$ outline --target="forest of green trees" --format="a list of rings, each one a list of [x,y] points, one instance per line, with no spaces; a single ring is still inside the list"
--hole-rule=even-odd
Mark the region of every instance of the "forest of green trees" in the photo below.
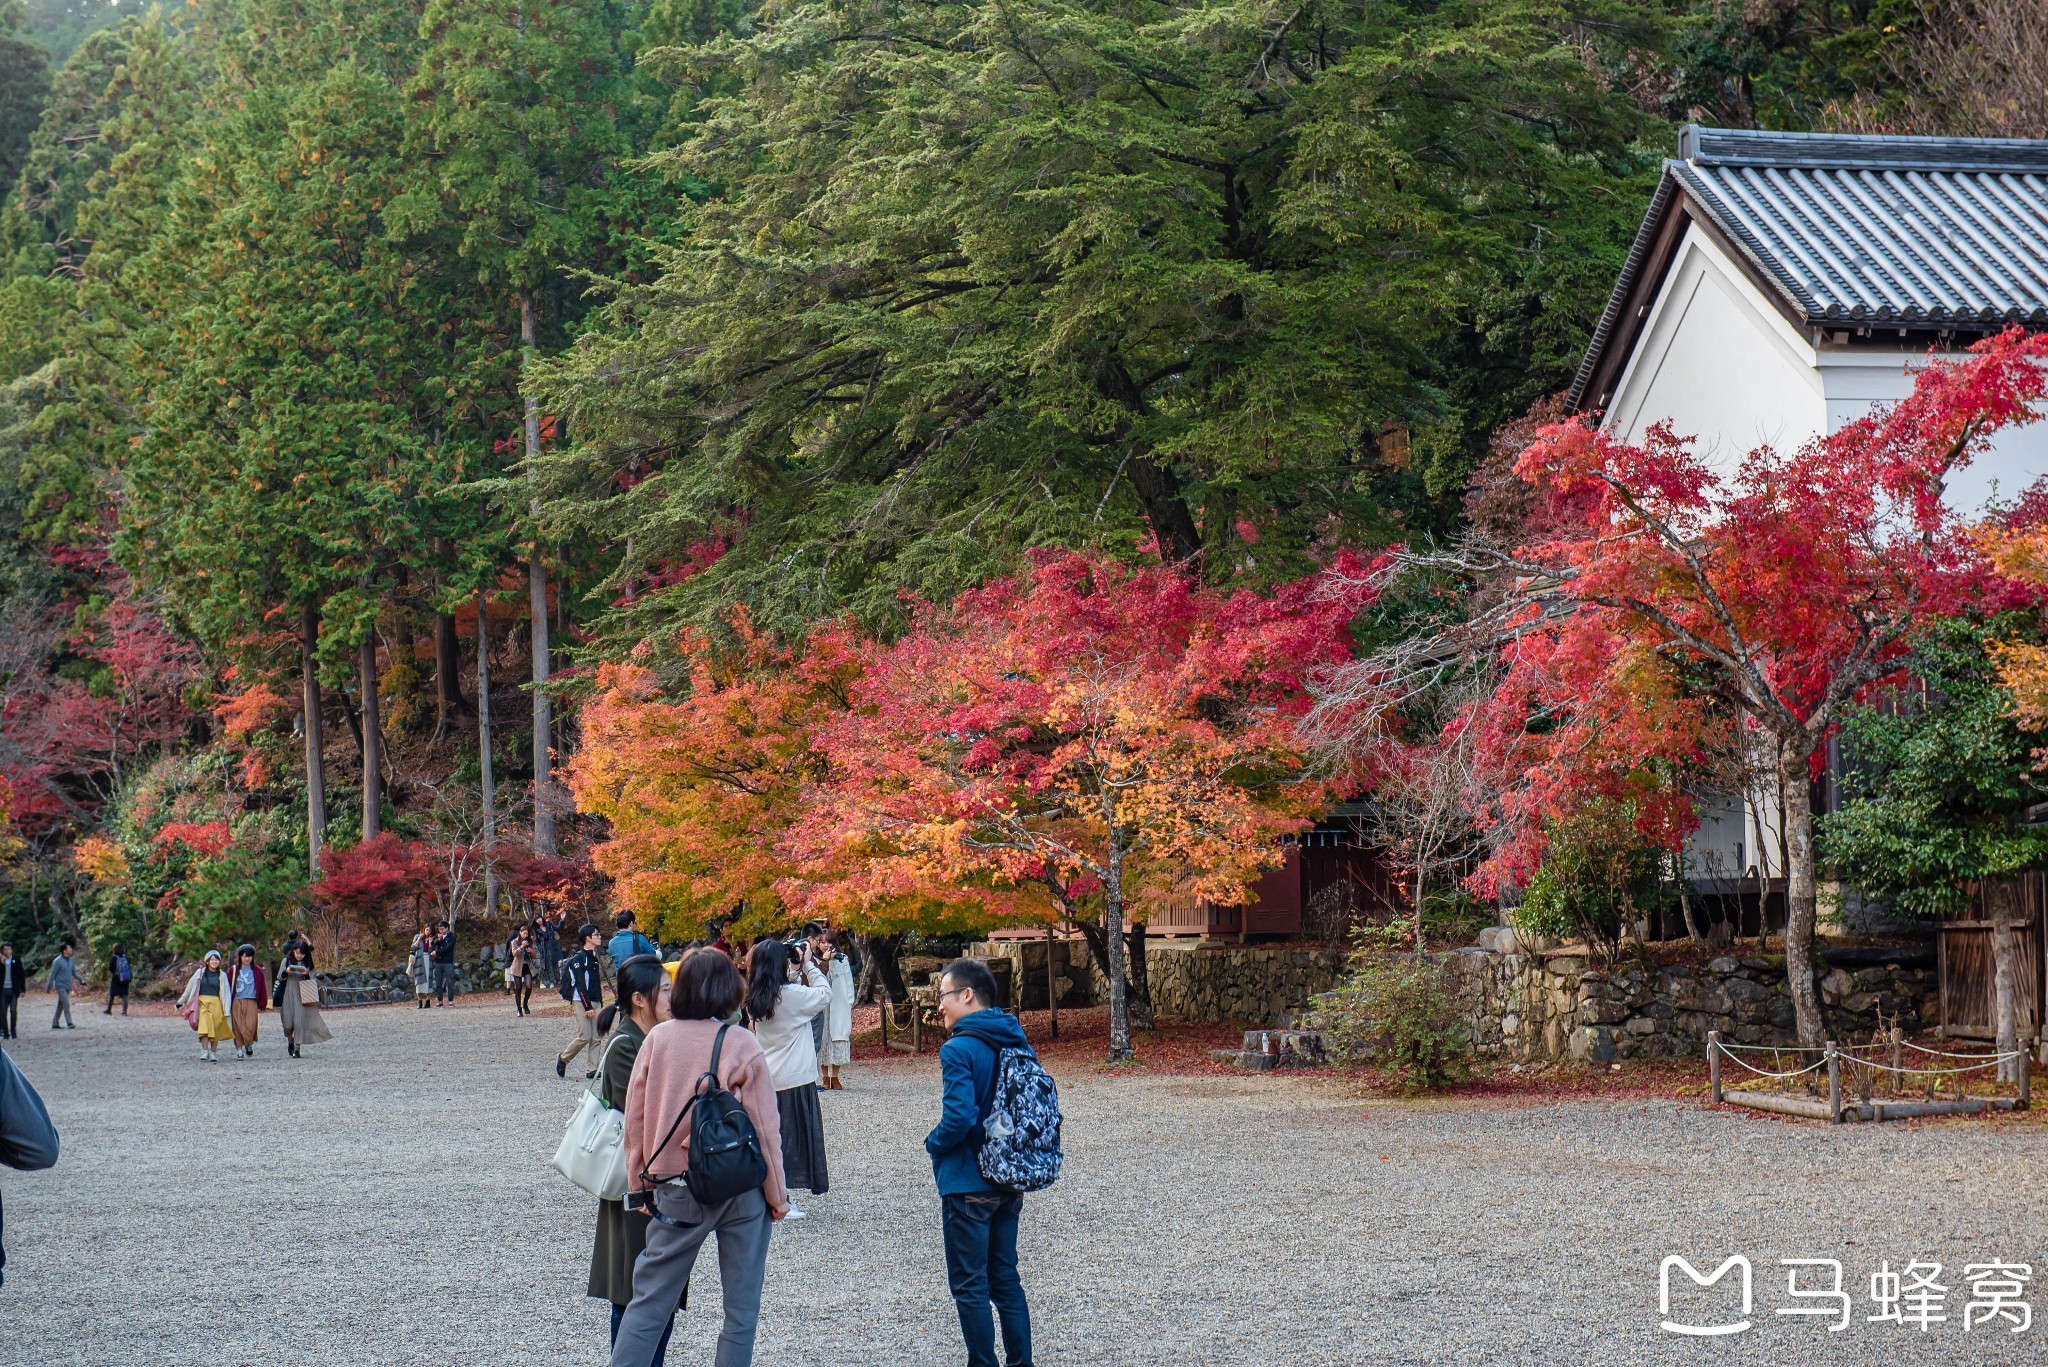
[[[581,895],[583,825],[549,766],[576,747],[575,708],[603,660],[675,668],[679,626],[720,627],[735,602],[785,637],[840,616],[884,636],[902,627],[906,592],[937,601],[1017,566],[1029,547],[1156,548],[1218,589],[1294,582],[1333,550],[1454,536],[1494,433],[1569,381],[1681,123],[2041,135],[2045,130],[2017,0],[1238,0],[921,4],[875,0],[202,0],[180,5],[0,0],[0,751],[14,852],[0,872],[0,934],[21,945],[126,940],[154,963],[299,918],[321,858],[393,832],[442,861],[429,900]]]

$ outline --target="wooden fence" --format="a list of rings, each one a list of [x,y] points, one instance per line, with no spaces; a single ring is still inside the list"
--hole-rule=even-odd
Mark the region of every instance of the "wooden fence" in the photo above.
[[[1942,1032],[1952,1038],[1993,1039],[1996,1033],[1992,911],[2001,901],[2014,934],[2018,973],[2015,985],[2018,1034],[2023,1041],[2041,1037],[2044,978],[2044,910],[2048,905],[2048,872],[2037,871],[1983,883],[1977,889],[1977,906],[1968,918],[1941,922],[1937,934]]]

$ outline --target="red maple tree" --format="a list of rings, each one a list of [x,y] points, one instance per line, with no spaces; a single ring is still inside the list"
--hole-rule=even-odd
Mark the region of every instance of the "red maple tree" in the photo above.
[[[1653,427],[1640,445],[1620,442],[1583,419],[1546,426],[1515,466],[1544,502],[1544,532],[1508,552],[1468,558],[1514,581],[1502,608],[1504,675],[1483,719],[1509,795],[1505,813],[1516,829],[1484,875],[1519,878],[1542,855],[1544,824],[1586,797],[1634,781],[1643,836],[1675,850],[1693,820],[1682,790],[1643,777],[1693,762],[1710,726],[1732,726],[1779,791],[1787,869],[1786,963],[1801,1042],[1817,1046],[1824,1033],[1813,977],[1816,886],[1810,783],[1824,740],[1852,699],[1898,671],[1911,627],[1923,618],[1980,601],[1994,583],[1989,567],[1942,499],[1947,474],[1980,453],[1997,430],[2033,421],[2044,392],[2048,339],[2013,331],[1977,344],[1962,361],[1930,363],[1908,397],[1786,454],[1762,446],[1725,482],[1669,427]]]
[[[847,709],[828,717],[817,738],[828,762],[785,846],[815,852],[837,873],[818,895],[875,899],[908,896],[936,886],[986,890],[993,896],[1042,888],[1071,917],[1082,894],[1098,893],[1110,988],[1112,1061],[1131,1054],[1123,932],[1127,909],[1145,896],[1144,882],[1223,902],[1241,901],[1253,880],[1283,857],[1277,839],[1308,826],[1331,796],[1331,780],[1312,768],[1293,735],[1293,720],[1306,706],[1303,675],[1347,658],[1359,590],[1324,591],[1363,579],[1348,556],[1338,576],[1301,581],[1269,595],[1218,593],[1157,562],[1133,567],[1093,553],[1036,554],[1029,572],[960,595],[950,607],[918,606],[911,631],[893,644],[869,643]]]

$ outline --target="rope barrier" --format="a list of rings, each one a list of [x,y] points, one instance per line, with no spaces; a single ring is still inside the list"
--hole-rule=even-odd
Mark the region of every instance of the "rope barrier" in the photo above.
[[[1785,1080],[1799,1077],[1825,1067],[1828,1061],[1826,1047],[1796,1046],[1732,1045],[1717,1041],[1712,1045],[1733,1062],[1759,1077]],[[2028,1056],[2027,1049],[1986,1055],[1933,1050],[1905,1044],[1921,1053],[1939,1057],[1975,1060],[1963,1067],[1918,1069],[1893,1066],[1854,1054],[1839,1046],[1834,1049],[1834,1057],[1841,1062],[1893,1075],[1931,1077],[1956,1075],[1976,1071]],[[1818,1053],[1823,1056],[1804,1068],[1791,1071],[1772,1071],[1756,1067],[1736,1055],[1737,1050],[1759,1053]]]
[[[1904,1076],[1942,1076],[1966,1073],[1993,1066],[2021,1055],[2016,1053],[1987,1058],[1982,1062],[1958,1068],[1922,1069],[1896,1068],[1879,1062],[1845,1054],[1840,1056],[1847,1063],[1881,1072]],[[1956,1057],[1971,1057],[1966,1055]]]
[[[1986,1055],[1974,1053],[1961,1053],[1931,1049],[1906,1041],[1901,1041],[1901,1047],[1932,1056],[1967,1059],[2000,1058],[2016,1057],[2028,1051],[2018,1050],[1996,1055]]]
[[[1799,1070],[1788,1072],[1775,1072],[1757,1068],[1743,1060],[1731,1056],[1731,1060],[1757,1076],[1778,1079],[1791,1079],[1827,1066],[1825,1058]]]

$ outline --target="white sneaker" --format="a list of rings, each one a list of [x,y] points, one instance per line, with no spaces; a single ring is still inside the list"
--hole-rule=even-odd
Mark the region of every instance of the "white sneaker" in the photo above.
[[[783,1218],[785,1222],[804,1220],[808,1218],[806,1212],[791,1205]]]

